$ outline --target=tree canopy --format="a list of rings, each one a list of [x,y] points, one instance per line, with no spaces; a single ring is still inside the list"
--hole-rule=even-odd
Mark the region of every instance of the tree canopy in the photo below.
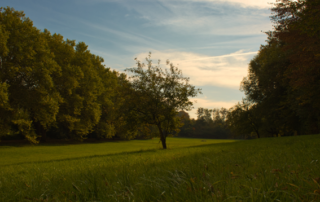
[[[271,18],[274,24],[274,30],[266,33],[268,37],[266,45],[261,45],[259,53],[250,62],[249,67],[248,76],[244,78],[241,84],[241,90],[245,92],[247,102],[251,103],[252,107],[240,113],[240,109],[245,107],[246,103],[241,103],[233,108],[232,114],[236,114],[243,115],[250,112],[254,112],[260,114],[254,119],[260,125],[261,136],[281,136],[285,135],[319,133],[320,131],[319,85],[320,77],[319,58],[320,50],[319,46],[320,36],[320,26],[319,22],[320,14],[320,0],[293,1],[289,0],[279,0],[272,9],[273,15]],[[236,121],[236,116],[230,116],[230,122]],[[242,122],[249,127],[253,124]],[[241,126],[232,125],[240,130]]]
[[[126,69],[133,74],[130,81],[132,90],[132,109],[143,122],[156,125],[158,128],[163,148],[166,149],[166,137],[173,134],[174,132],[178,130],[181,122],[177,113],[181,110],[189,110],[193,104],[189,99],[189,97],[194,97],[201,92],[200,89],[197,89],[189,83],[189,78],[183,76],[181,71],[175,66],[167,60],[166,64],[170,68],[161,68],[159,60],[155,66],[151,59],[151,52],[146,59],[146,64],[136,59],[137,68]]]
[[[110,138],[115,136],[126,139],[132,139],[137,135],[138,127],[133,127],[134,121],[126,115],[128,108],[126,107],[128,100],[124,99],[125,90],[128,86],[128,81],[125,75],[111,70],[103,65],[104,59],[89,52],[87,45],[83,42],[77,43],[73,40],[65,39],[59,34],[52,34],[47,30],[41,31],[34,27],[32,21],[21,11],[16,11],[12,8],[7,7],[0,10],[0,42],[1,46],[0,53],[0,116],[1,136],[11,135],[25,138],[34,143],[51,138],[62,138],[82,140],[88,137],[97,138]]]

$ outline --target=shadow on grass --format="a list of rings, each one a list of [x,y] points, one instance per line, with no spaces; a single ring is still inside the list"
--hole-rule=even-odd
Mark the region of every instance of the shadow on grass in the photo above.
[[[143,153],[147,153],[160,151],[173,150],[185,148],[199,148],[217,146],[217,145],[221,146],[228,145],[231,143],[236,143],[237,141],[236,142],[224,143],[217,143],[202,145],[191,146],[174,148],[170,148],[170,147],[167,149],[166,150],[162,148],[156,149],[142,149],[135,151],[123,152],[115,153],[100,155],[95,155],[79,157],[69,158],[62,158],[64,159],[38,161],[24,162],[8,164],[0,165],[3,166],[21,165],[26,164],[38,164],[52,162],[58,162],[74,160],[86,159],[100,157],[114,156],[127,154],[128,155]]]
[[[27,162],[16,163],[0,165],[3,166],[21,165],[26,164],[38,164],[52,162],[59,162],[63,161],[76,160],[92,158],[101,157],[112,156],[128,154],[132,154],[148,152],[156,152],[158,150],[163,150],[161,149],[149,149],[147,150],[142,150],[127,152],[114,153],[101,155],[95,155],[79,157],[70,158],[66,158],[54,160],[35,161]]]
[[[18,140],[0,141],[0,148],[11,147],[30,147],[49,146],[67,146],[72,145],[91,144],[100,144],[108,142],[113,143],[118,143],[130,141],[131,140],[112,139],[94,140],[96,139],[87,139],[83,141],[69,140],[57,140],[53,139],[45,142],[41,142],[38,144],[33,144],[29,142],[26,140]]]

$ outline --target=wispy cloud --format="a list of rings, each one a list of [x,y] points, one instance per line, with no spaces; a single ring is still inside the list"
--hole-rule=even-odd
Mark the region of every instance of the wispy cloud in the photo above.
[[[186,0],[184,1],[202,2],[206,2],[215,3],[220,2],[232,4],[236,4],[241,6],[244,7],[252,7],[265,8],[269,8],[273,5],[270,3],[274,3],[277,1],[275,0],[222,0],[224,1],[220,0]]]
[[[183,3],[190,2],[201,3],[205,2],[215,4],[220,3],[235,4],[239,5],[243,7],[251,7],[266,8],[270,8],[271,4],[276,2],[276,0],[178,0],[180,1],[175,1],[175,2],[183,4]],[[90,2],[94,3],[109,2],[113,2],[122,3],[129,2],[126,0],[90,0]],[[171,0],[158,0],[158,2],[164,3],[171,2],[173,1]],[[134,2],[150,2],[150,0],[137,0]],[[79,0],[78,1],[86,2],[89,0]]]
[[[88,29],[76,32],[78,34],[88,37],[92,39],[102,41],[105,45],[105,42],[112,44],[123,51],[135,53],[150,49],[150,48],[157,49],[164,49],[169,47],[172,45],[164,41],[161,41],[156,38],[144,33],[140,31],[132,30],[128,27],[124,26],[120,27],[111,27],[106,24],[102,23],[94,23],[86,19],[77,18],[66,14],[60,14],[63,18],[83,26]],[[52,21],[59,24],[63,25],[67,27],[68,23],[53,19],[49,19]]]
[[[167,51],[152,51],[152,58],[156,59],[160,59],[162,61],[166,61],[167,58],[174,64],[178,65],[179,69],[181,69],[184,75],[190,78],[190,83],[197,86],[203,86],[208,85],[217,86],[221,86],[238,89],[241,81],[243,77],[247,75],[247,71],[249,60],[258,52],[245,52],[244,50],[240,50],[231,54],[216,56],[212,56],[200,54],[189,52]],[[142,61],[147,55],[146,51],[137,55],[137,58]]]
[[[144,20],[144,26],[158,26],[167,27],[174,31],[181,31],[182,28],[186,30],[190,29],[194,31],[200,29],[210,34],[256,34],[265,29],[265,27],[271,28],[269,18],[271,12],[267,9],[272,6],[267,2],[275,2],[275,0],[181,0],[177,1],[167,0],[149,1],[134,1],[122,0],[117,2],[129,11],[134,10],[137,16]]]
[[[160,42],[155,39],[135,33],[131,33],[127,31],[122,31],[108,28],[108,27],[90,23],[85,21],[82,21],[82,23],[89,27],[111,34],[115,36],[121,40],[122,44],[124,40],[137,43],[141,45],[146,45],[155,44],[153,45],[161,44]]]

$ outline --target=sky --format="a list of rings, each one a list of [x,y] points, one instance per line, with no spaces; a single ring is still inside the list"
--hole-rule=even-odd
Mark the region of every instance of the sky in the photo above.
[[[228,109],[238,103],[245,95],[239,90],[242,79],[247,75],[249,62],[257,54],[261,44],[265,44],[267,37],[264,32],[272,30],[272,24],[270,20],[271,13],[270,9],[275,0],[62,0],[2,0],[0,7],[12,7],[16,10],[23,11],[33,22],[35,27],[41,30],[47,29],[52,33],[60,33],[64,38],[86,43],[90,52],[103,58],[105,66],[123,73],[126,68],[136,67],[134,57],[144,62],[149,52],[153,53],[151,57],[155,63],[160,59],[164,67],[167,59],[180,69],[185,77],[189,77],[192,85],[202,89],[202,94],[190,99],[194,102],[194,109],[188,112],[192,118],[196,118],[196,109],[200,107],[212,109],[224,107]]]

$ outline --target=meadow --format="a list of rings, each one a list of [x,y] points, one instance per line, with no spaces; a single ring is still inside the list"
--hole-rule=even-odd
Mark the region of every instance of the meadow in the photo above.
[[[145,201],[272,201],[320,201],[320,135],[310,135],[308,136],[300,136],[262,139],[241,141],[173,138],[168,139],[169,150],[162,150],[158,139],[88,144],[31,146],[19,147],[0,146],[0,201]]]

